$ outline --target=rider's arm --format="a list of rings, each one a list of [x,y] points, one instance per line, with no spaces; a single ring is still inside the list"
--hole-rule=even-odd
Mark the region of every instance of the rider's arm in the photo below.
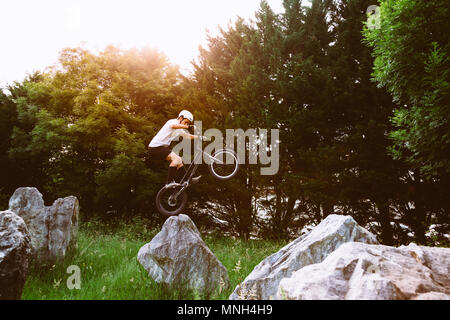
[[[190,126],[177,123],[178,124],[173,124],[169,126],[173,129],[181,129],[183,130],[179,130],[179,135],[183,136],[183,137],[191,140],[196,139],[200,139],[201,137],[202,136],[193,135],[188,132],[188,131],[182,129],[189,129],[189,127]]]
[[[185,138],[192,140],[195,139],[199,139],[200,137],[201,136],[193,135],[192,135],[187,132],[183,130],[181,134],[179,134]]]
[[[178,124],[173,124],[169,126],[173,129],[189,129],[189,126],[187,125],[176,123]]]

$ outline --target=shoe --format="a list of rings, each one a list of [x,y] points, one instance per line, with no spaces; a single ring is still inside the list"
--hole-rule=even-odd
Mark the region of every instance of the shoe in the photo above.
[[[191,184],[193,184],[193,185],[198,183],[200,180],[202,176],[200,174],[200,176],[192,178],[191,180]]]

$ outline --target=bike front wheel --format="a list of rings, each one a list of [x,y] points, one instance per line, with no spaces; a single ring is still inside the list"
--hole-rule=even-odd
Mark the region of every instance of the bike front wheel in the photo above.
[[[224,180],[230,179],[236,175],[238,171],[239,167],[239,160],[237,154],[232,150],[226,149],[216,151],[214,154],[211,163],[208,168],[212,175],[219,179]]]
[[[174,216],[180,214],[185,209],[187,202],[188,197],[186,191],[181,191],[182,185],[176,186],[166,186],[161,189],[158,193],[156,197],[156,207],[160,213],[166,216]]]

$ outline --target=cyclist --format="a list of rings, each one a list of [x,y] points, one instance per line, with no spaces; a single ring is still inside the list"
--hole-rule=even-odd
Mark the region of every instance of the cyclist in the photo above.
[[[169,147],[171,143],[176,137],[181,136],[188,139],[202,139],[203,137],[190,134],[187,130],[193,122],[194,118],[191,112],[184,110],[179,113],[178,118],[169,120],[165,124],[151,141],[149,144],[149,153],[152,157],[170,161],[169,169],[166,184],[169,184],[175,182],[180,182],[186,172],[185,168],[182,161],[182,158],[173,152]],[[201,176],[192,178],[191,183],[194,184],[200,180]]]

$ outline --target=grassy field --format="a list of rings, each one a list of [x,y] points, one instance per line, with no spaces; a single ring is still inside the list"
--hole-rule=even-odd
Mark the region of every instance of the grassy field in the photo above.
[[[116,225],[105,224],[98,221],[83,223],[80,227],[78,237],[78,248],[69,254],[64,261],[53,265],[31,265],[23,292],[22,299],[44,300],[107,300],[114,299],[125,300],[129,299],[136,300],[207,299],[227,299],[234,289],[253,269],[259,262],[285,245],[286,243],[255,240],[249,241],[235,240],[229,237],[203,236],[203,240],[227,269],[230,280],[230,289],[209,297],[201,296],[195,293],[170,289],[153,281],[137,260],[137,254],[140,248],[154,237],[159,230],[148,230],[145,222],[138,219],[131,223]],[[69,290],[67,286],[67,281],[71,274],[67,273],[67,268],[72,265],[79,266],[81,273],[81,288]]]

